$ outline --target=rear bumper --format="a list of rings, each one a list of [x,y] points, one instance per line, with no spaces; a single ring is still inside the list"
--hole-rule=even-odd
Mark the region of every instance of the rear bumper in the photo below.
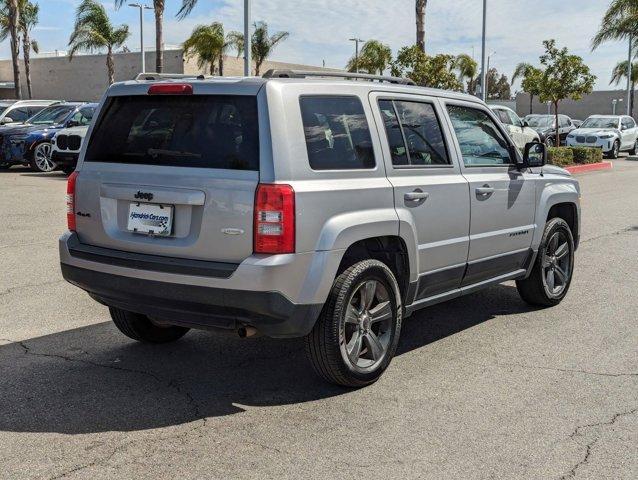
[[[60,238],[59,247],[62,272],[66,280],[88,292],[92,297],[104,304],[148,315],[171,323],[199,328],[235,328],[250,324],[269,337],[296,337],[305,335],[311,330],[329,293],[342,256],[343,250],[313,252],[285,255],[253,255],[239,264],[223,264],[198,260],[179,259],[114,250],[82,244],[75,233],[68,232]]]
[[[143,314],[177,325],[203,329],[219,328],[224,329],[235,329],[244,325],[254,326],[259,332],[271,337],[299,337],[309,333],[319,315],[322,305],[295,305],[278,292],[251,292],[169,283],[114,275],[61,264],[62,274],[66,280],[88,292],[92,298],[105,305]]]

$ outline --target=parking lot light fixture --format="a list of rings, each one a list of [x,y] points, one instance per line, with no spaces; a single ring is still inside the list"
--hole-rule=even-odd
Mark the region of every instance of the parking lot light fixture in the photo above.
[[[143,4],[139,3],[131,3],[127,5],[139,9],[140,23],[140,38],[141,64],[141,73],[145,73],[145,57],[143,35],[143,10],[153,10],[153,8]]]
[[[365,40],[356,37],[354,38],[350,38],[349,40],[354,42],[355,44],[355,72],[359,74],[359,44],[360,42],[364,42]]]
[[[250,34],[251,12],[251,0],[244,0],[244,76],[251,76],[252,65],[251,52],[251,41],[252,39]]]

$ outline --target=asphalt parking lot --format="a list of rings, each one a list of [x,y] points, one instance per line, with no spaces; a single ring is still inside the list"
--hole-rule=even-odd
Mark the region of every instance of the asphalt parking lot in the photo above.
[[[147,346],[134,343],[119,333],[110,322],[107,309],[62,280],[58,265],[57,238],[65,229],[64,198],[66,179],[61,173],[37,174],[21,169],[0,172],[0,479],[106,478],[338,479],[443,478],[474,479],[636,479],[638,470],[638,159],[615,160],[614,170],[579,176],[582,185],[583,233],[570,294],[559,307],[537,311],[523,304],[511,282],[419,312],[405,323],[397,357],[378,384],[355,392],[324,384],[310,372],[299,340],[247,339],[195,331],[171,346]]]

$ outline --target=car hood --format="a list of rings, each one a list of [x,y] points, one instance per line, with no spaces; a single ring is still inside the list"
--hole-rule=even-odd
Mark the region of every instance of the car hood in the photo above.
[[[573,135],[589,135],[598,136],[604,134],[613,134],[618,135],[621,133],[617,129],[609,128],[577,128],[570,133]]]
[[[6,134],[12,135],[16,135],[39,134],[37,133],[44,134],[52,133],[60,129],[62,127],[50,125],[36,125],[26,124],[22,126],[11,130]]]

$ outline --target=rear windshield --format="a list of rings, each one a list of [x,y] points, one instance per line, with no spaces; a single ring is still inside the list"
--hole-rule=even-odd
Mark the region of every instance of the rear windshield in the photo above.
[[[258,120],[256,96],[214,96],[190,95],[186,96],[131,96],[111,97],[99,119],[89,143],[85,162],[101,162],[213,168],[240,170],[259,170]]]

